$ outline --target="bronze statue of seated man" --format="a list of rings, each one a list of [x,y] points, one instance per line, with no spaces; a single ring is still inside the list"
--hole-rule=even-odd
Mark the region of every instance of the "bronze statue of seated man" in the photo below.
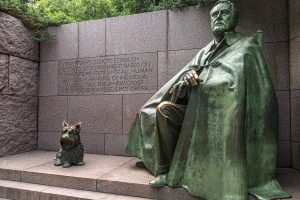
[[[263,39],[262,32],[258,31],[253,37],[246,37],[235,31],[238,20],[238,11],[234,4],[228,0],[221,0],[216,2],[210,13],[212,31],[215,39],[198,52],[194,59],[158,91],[148,101],[141,109],[132,125],[125,148],[128,153],[141,159],[146,168],[157,177],[150,184],[156,187],[167,186],[177,187],[181,186],[185,188],[193,195],[209,200],[246,200],[249,193],[260,199],[278,199],[291,197],[288,193],[284,192],[275,178],[278,123],[278,115],[277,100],[262,51]]]

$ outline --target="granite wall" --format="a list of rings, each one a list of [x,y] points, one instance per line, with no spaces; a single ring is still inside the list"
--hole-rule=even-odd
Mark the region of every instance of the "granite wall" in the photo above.
[[[37,121],[38,99],[37,95],[38,79],[39,43],[33,40],[34,35],[31,31],[24,27],[21,21],[15,18],[0,12],[0,157],[11,155],[27,151],[33,150],[37,148]]]
[[[55,39],[41,43],[41,54],[39,101],[38,136],[38,148],[45,150],[58,150],[61,124],[64,119],[72,123],[82,120],[82,139],[87,152],[100,154],[123,155],[122,145],[135,114],[151,95],[191,60],[198,50],[206,45],[212,38],[209,22],[209,11],[211,7],[202,7],[198,9],[191,7],[185,9],[161,11],[129,16],[124,16],[52,27],[47,30],[56,35]],[[274,0],[271,5],[267,0],[255,1],[249,1],[235,0],[240,10],[240,23],[238,30],[248,35],[252,35],[258,28],[265,32],[265,41],[264,50],[279,101],[280,123],[278,162],[278,166],[291,167],[291,154],[290,85],[289,59],[288,10],[288,1]],[[104,70],[96,66],[110,66]]]
[[[289,27],[289,46],[290,44],[289,53],[289,60],[291,69],[290,74],[290,82],[291,104],[291,138],[292,144],[291,142],[292,148],[292,165],[294,169],[300,170],[300,77],[300,19],[300,1],[296,0],[289,0],[289,16],[290,22]]]

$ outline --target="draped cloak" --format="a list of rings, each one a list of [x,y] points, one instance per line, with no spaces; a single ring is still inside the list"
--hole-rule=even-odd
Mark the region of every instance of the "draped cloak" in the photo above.
[[[253,37],[245,37],[236,32],[229,32],[225,33],[227,40],[228,48],[211,60],[206,69],[206,75],[202,83],[190,88],[190,95],[185,116],[173,157],[167,179],[167,185],[174,187],[184,186],[192,195],[209,200],[246,200],[248,192],[260,199],[287,198],[291,196],[282,190],[275,177],[278,123],[278,107],[275,93],[262,51],[263,37],[259,30]],[[170,90],[173,85],[178,82],[187,71],[202,66],[208,52],[213,44],[213,40],[204,48],[199,51],[192,61],[152,96],[140,110],[134,122],[131,127],[125,147],[125,151],[141,159],[145,165],[154,175],[158,175],[157,158],[158,142],[156,127],[156,107],[163,101],[170,101],[171,97]]]

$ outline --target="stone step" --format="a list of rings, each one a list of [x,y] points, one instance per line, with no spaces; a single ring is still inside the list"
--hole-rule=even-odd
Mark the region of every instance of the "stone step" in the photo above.
[[[152,199],[177,200],[175,199],[186,200],[199,200],[199,198],[193,197],[184,188],[174,188],[166,187],[158,189],[150,186],[149,183],[154,177],[145,169],[138,168],[134,165],[138,160],[134,158],[130,157],[100,155],[86,154],[84,160],[86,164],[84,166],[67,168],[57,167],[52,164],[55,157],[55,152],[39,151],[34,151],[8,157],[0,158],[0,179],[4,180],[41,185],[45,187],[56,187],[73,189],[78,190],[82,190],[88,192],[95,192],[129,196]],[[277,177],[286,191],[292,193],[295,199],[300,199],[300,173],[290,169],[279,169]]]
[[[138,197],[153,199],[157,199],[174,200],[178,199],[182,200],[186,199],[191,200],[198,200],[200,199],[190,195],[187,191],[182,188],[174,188],[166,187],[159,189],[151,187],[149,183],[154,177],[145,169],[135,167],[135,163],[139,160],[129,157],[100,155],[86,154],[84,160],[86,164],[79,167],[75,166],[68,168],[57,167],[53,165],[53,158],[55,158],[55,152],[39,151],[34,151],[3,158],[0,158],[0,179],[28,183],[81,190],[105,193]]]
[[[0,200],[3,198],[14,200],[61,200],[104,200],[102,199],[109,200],[148,200],[145,198],[143,198],[128,196],[111,194],[96,192],[65,188],[57,187],[28,183],[18,182],[14,181],[0,180]]]

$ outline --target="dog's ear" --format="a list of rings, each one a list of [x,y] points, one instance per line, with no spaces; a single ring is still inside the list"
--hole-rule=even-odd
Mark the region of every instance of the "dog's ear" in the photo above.
[[[63,127],[65,127],[69,126],[67,122],[64,120],[62,124]]]
[[[81,122],[80,122],[75,125],[76,129],[80,130],[81,126]]]

